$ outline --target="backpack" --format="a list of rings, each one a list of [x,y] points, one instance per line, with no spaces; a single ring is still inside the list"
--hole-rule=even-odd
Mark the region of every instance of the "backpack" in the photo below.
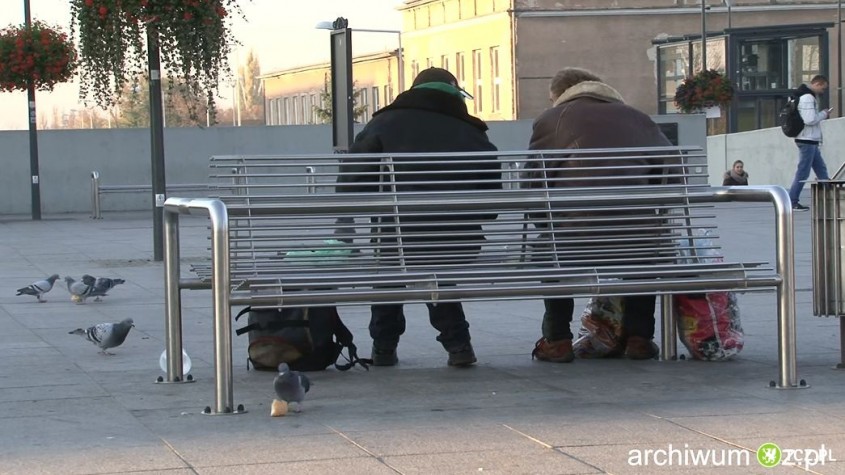
[[[798,110],[798,106],[799,98],[796,96],[791,96],[779,112],[778,121],[784,134],[788,137],[792,138],[797,137],[804,128],[805,124]]]
[[[247,369],[252,363],[253,369],[275,371],[280,363],[287,363],[293,371],[321,371],[333,364],[338,370],[345,371],[358,364],[368,370],[369,360],[363,360],[358,358],[352,334],[341,320],[335,307],[254,309],[247,307],[239,312],[234,321],[248,313],[247,325],[236,330],[237,336],[248,332],[249,339]],[[343,356],[348,364],[337,365],[338,356]],[[341,354],[346,347],[348,357]]]

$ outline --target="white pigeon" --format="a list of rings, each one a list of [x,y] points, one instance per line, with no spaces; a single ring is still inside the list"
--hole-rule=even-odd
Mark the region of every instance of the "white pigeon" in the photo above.
[[[279,374],[274,379],[274,390],[278,399],[288,403],[297,402],[297,412],[301,411],[301,404],[310,388],[310,381],[307,376],[297,371],[291,371],[286,363],[281,363],[278,367]]]
[[[28,286],[18,289],[16,295],[29,295],[36,296],[39,303],[47,302],[41,297],[52,289],[55,282],[60,277],[57,273],[45,279],[34,282]]]
[[[97,280],[93,277],[87,274],[82,277],[82,282],[77,282],[69,276],[66,276],[64,280],[66,281],[68,290],[72,297],[72,300],[77,303],[84,303],[86,298],[90,297],[94,289],[94,285]]]
[[[83,336],[101,349],[100,353],[106,355],[114,355],[106,351],[108,348],[114,348],[122,344],[125,340],[129,332],[134,326],[134,322],[132,318],[127,318],[120,322],[116,323],[100,323],[92,326],[85,329],[79,328],[68,333],[75,334]]]

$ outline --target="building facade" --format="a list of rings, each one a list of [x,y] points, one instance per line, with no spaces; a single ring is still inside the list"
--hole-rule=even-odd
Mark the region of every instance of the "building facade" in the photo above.
[[[392,100],[383,93],[386,86],[398,94],[398,74],[404,74],[404,84],[410,85],[418,71],[431,66],[443,67],[451,71],[475,98],[467,103],[469,111],[486,120],[531,119],[548,107],[548,83],[558,69],[568,66],[578,66],[592,70],[617,89],[630,104],[650,114],[657,113],[661,107],[658,88],[660,75],[655,40],[688,37],[702,32],[702,0],[452,0],[408,0],[402,6],[402,52],[405,71],[400,71],[391,52],[378,61],[394,61],[393,66],[380,65],[381,69],[395,71],[394,75],[369,76],[365,68],[354,67],[356,86],[369,92],[370,113]],[[729,6],[724,0],[704,0],[706,7],[704,18],[706,32],[718,32],[730,29],[806,23],[836,23],[838,0],[733,0]],[[272,100],[303,93],[298,89],[319,90],[323,84],[323,76],[312,77],[302,68],[265,75],[268,109],[272,112]],[[838,65],[839,50],[835,41],[830,41],[825,54],[831,59],[823,64]],[[830,71],[823,71],[831,80],[831,104],[835,103],[839,78]],[[835,27],[826,31],[835,37]],[[350,24],[354,36],[355,18]],[[373,90],[381,91],[376,99]],[[281,85],[285,76],[289,84]]]

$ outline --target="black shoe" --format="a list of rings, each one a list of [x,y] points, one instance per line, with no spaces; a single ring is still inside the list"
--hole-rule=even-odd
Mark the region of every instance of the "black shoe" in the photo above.
[[[795,211],[808,211],[809,209],[809,207],[804,206],[799,203],[794,203],[792,206],[792,210]]]
[[[477,362],[475,354],[471,344],[467,342],[465,345],[454,351],[449,351],[448,366],[463,367],[467,367],[472,365]]]
[[[398,362],[398,360],[396,348],[378,348],[373,346],[371,354],[373,366],[395,366]]]

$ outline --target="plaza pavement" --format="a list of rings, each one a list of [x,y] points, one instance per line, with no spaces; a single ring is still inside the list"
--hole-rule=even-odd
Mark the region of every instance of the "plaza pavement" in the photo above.
[[[741,355],[731,362],[580,360],[568,365],[533,362],[529,356],[539,332],[542,304],[537,301],[483,303],[466,305],[479,364],[471,369],[448,368],[422,305],[407,306],[408,329],[399,346],[399,367],[312,373],[313,386],[301,413],[273,419],[269,416],[273,373],[246,371],[246,337],[234,341],[234,404],[244,404],[247,414],[211,417],[199,413],[213,403],[212,328],[210,291],[184,291],[184,344],[192,360],[195,384],[154,384],[164,343],[162,263],[152,261],[152,230],[148,213],[108,213],[98,222],[83,215],[46,216],[39,223],[22,216],[0,218],[0,474],[346,474],[504,474],[808,473],[797,467],[762,468],[755,459],[756,448],[768,441],[787,449],[826,449],[828,461],[811,468],[809,473],[845,474],[845,371],[832,369],[839,360],[838,320],[812,317],[810,212],[795,215],[796,241],[799,376],[813,387],[801,390],[774,390],[766,387],[777,375],[776,301],[773,292],[739,296],[747,343]],[[743,260],[774,260],[773,211],[765,204],[725,204],[715,208],[727,254]],[[42,305],[30,297],[15,297],[15,289],[52,273],[77,277],[85,273],[126,279],[101,303],[72,304],[63,285],[57,285]],[[685,466],[677,455],[670,465],[631,466],[628,459],[639,451],[669,449],[749,452],[749,466]],[[132,316],[137,326],[113,357],[100,356],[94,346],[68,330]],[[183,260],[199,261],[207,244],[206,219],[182,217]],[[363,354],[369,353],[366,307],[340,309]]]

